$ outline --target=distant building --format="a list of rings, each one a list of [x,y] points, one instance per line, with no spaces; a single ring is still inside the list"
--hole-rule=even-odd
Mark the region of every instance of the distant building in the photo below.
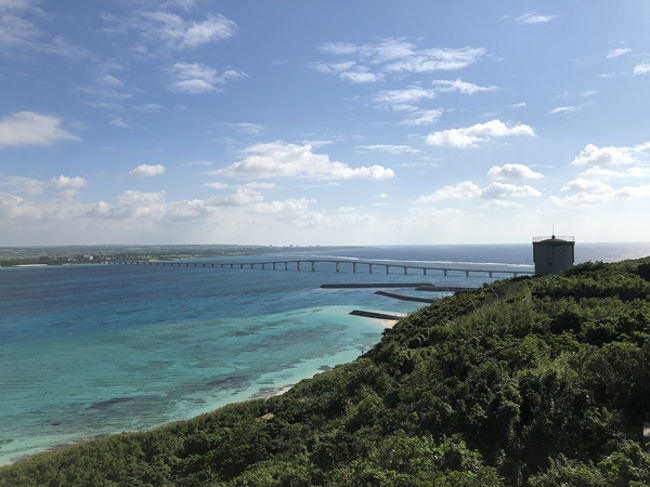
[[[533,258],[535,265],[535,275],[559,274],[562,271],[571,267],[574,262],[574,252],[575,238],[572,236],[557,237],[553,235],[550,237],[533,237]]]

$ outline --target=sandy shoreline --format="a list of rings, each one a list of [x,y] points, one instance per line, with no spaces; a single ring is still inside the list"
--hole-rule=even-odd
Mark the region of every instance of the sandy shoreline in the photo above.
[[[362,318],[370,320],[382,326],[382,328],[392,328],[402,318],[406,317],[408,315],[405,313],[392,313],[400,317],[400,319],[388,319],[380,318],[366,317],[362,317]]]

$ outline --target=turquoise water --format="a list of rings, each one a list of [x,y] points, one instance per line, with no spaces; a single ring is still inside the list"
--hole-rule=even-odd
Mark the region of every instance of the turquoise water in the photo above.
[[[0,465],[26,456],[102,434],[144,429],[207,412],[227,403],[274,394],[306,377],[357,357],[380,339],[383,325],[380,321],[348,315],[355,308],[404,313],[417,309],[421,304],[395,300],[374,294],[374,289],[344,290],[320,289],[320,284],[338,282],[429,282],[441,284],[479,286],[488,279],[477,277],[404,275],[395,270],[388,276],[383,272],[353,274],[344,266],[337,274],[333,265],[321,264],[316,271],[289,271],[94,265],[0,269]],[[376,247],[327,251],[327,255],[383,261],[446,262],[463,267],[474,265],[521,270],[530,268],[530,246],[443,246],[437,247]],[[605,261],[650,254],[648,244],[594,248],[590,252]],[[312,253],[250,257],[235,260],[258,261],[323,255]]]

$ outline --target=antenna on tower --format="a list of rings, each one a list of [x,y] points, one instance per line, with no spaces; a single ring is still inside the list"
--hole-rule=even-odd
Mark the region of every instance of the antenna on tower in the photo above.
[[[554,222],[552,225],[552,239],[555,239]]]

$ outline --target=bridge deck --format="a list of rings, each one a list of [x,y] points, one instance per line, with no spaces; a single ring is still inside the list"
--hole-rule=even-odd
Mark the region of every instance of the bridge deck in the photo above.
[[[364,268],[371,274],[375,268],[384,269],[386,274],[390,274],[391,267],[402,270],[405,275],[411,270],[420,270],[424,276],[430,272],[440,273],[445,276],[463,274],[467,277],[479,275],[492,277],[505,275],[506,276],[532,275],[535,271],[485,268],[466,268],[418,265],[404,262],[384,262],[353,260],[321,259],[292,259],[261,262],[240,262],[192,261],[188,262],[174,261],[129,261],[113,262],[111,264],[192,267],[202,267],[240,269],[262,269],[283,270],[287,271],[291,268],[300,271],[303,264],[309,265],[311,271],[316,271],[316,264],[334,264],[336,272],[340,272],[342,266],[351,267],[353,273],[359,272],[358,267]]]

